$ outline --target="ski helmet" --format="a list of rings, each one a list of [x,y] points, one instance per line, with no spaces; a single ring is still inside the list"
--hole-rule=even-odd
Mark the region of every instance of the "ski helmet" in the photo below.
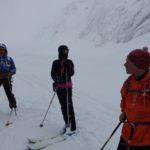
[[[64,50],[70,51],[69,50],[69,48],[65,45],[60,45],[58,49],[58,51],[59,53]]]
[[[59,54],[58,58],[59,56],[59,59],[67,59],[68,57],[69,48],[65,45],[60,45],[58,49]]]
[[[1,43],[0,44],[0,49],[7,50],[7,48],[5,44]]]

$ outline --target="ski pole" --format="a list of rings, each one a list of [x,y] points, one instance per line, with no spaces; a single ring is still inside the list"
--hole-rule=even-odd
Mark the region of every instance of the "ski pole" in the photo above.
[[[58,88],[56,88],[53,95],[51,99],[48,107],[45,114],[43,119],[40,125],[40,127],[43,127],[43,124],[47,115],[51,105],[56,93],[57,89]]]
[[[66,89],[66,94],[67,98],[66,96],[67,100],[67,111],[68,123],[70,127],[70,116],[69,103],[69,99],[68,90],[68,86]],[[67,71],[67,67],[66,69],[66,87],[68,84],[68,80]]]
[[[104,148],[112,137],[115,133],[121,124],[123,122],[119,122],[118,124],[109,137],[100,150],[103,150]]]

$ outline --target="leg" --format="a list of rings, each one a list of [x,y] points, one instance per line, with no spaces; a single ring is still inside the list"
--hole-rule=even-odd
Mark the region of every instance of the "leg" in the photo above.
[[[6,94],[9,102],[9,106],[12,110],[12,108],[16,108],[16,100],[13,93],[12,94],[12,89],[10,81],[7,79],[3,79],[3,82],[2,83]]]
[[[0,81],[0,87],[2,84],[3,80],[1,78]]]
[[[119,144],[117,150],[127,150],[127,144],[123,138],[121,136],[120,139]]]
[[[66,95],[66,91],[67,90],[63,89],[58,88],[57,91],[57,95],[59,100],[60,106],[61,104],[61,109],[63,116],[63,118],[65,122],[65,124],[69,124],[69,122],[67,114],[67,106]]]
[[[68,91],[68,97],[69,105],[68,103],[69,107],[69,117],[70,127],[71,131],[77,130],[76,129],[76,125],[75,116],[73,104],[72,99],[72,88],[69,88]]]

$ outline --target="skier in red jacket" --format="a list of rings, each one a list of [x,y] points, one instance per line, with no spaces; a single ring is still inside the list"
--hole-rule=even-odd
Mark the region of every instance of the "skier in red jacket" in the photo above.
[[[128,74],[131,74],[126,81],[125,81],[121,90],[121,94],[122,98],[121,103],[121,110],[122,112],[120,116],[120,121],[123,122],[122,134],[120,140],[117,150],[150,150],[150,73],[149,69],[150,65],[150,54],[147,49],[148,48],[144,48],[142,49],[137,49],[130,52],[127,57],[126,62],[124,65]]]

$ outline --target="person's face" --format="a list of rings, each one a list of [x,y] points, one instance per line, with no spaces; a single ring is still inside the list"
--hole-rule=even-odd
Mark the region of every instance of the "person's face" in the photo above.
[[[68,50],[65,49],[61,52],[65,55],[69,54],[68,53]]]
[[[5,52],[5,50],[1,48],[0,49],[0,56],[3,56]]]
[[[126,69],[127,74],[131,74],[136,75],[140,69],[135,66],[135,64],[128,59],[126,59],[126,61],[124,65]]]
[[[63,59],[67,59],[68,55],[68,50],[64,50],[66,49],[62,50],[59,54],[59,58]]]

